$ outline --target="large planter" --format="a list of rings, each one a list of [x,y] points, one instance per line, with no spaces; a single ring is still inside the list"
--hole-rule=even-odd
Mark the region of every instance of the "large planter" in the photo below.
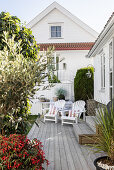
[[[97,103],[95,100],[91,99],[90,99],[88,100],[87,101],[87,115],[91,116],[95,116],[96,114],[95,107],[96,109]]]
[[[94,164],[96,168],[96,170],[107,170],[105,169],[104,169],[98,166],[97,162],[103,159],[104,158],[106,158],[107,160],[108,156],[102,156],[104,157],[100,157],[94,160]]]

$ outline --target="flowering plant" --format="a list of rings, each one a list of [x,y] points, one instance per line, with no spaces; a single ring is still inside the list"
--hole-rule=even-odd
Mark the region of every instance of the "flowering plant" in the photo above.
[[[8,137],[2,136],[0,136],[0,169],[9,169],[13,170],[18,169],[27,169],[40,170],[44,169],[43,166],[44,162],[48,166],[49,163],[47,159],[46,161],[45,155],[42,149],[42,145],[41,142],[36,139],[34,139],[31,141],[24,136],[22,135],[12,134]]]

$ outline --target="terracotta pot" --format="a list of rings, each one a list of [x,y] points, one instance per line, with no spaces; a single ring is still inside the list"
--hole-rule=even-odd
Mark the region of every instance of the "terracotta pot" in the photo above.
[[[108,156],[102,156],[104,157],[100,157],[94,160],[94,164],[96,168],[96,170],[107,170],[105,169],[104,169],[98,166],[97,162],[102,159],[105,158],[106,158],[107,160]]]
[[[58,97],[53,97],[53,101],[56,102],[58,99]]]

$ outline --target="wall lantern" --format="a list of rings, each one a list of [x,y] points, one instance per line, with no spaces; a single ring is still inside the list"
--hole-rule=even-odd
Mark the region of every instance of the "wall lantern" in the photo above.
[[[87,65],[88,71],[86,74],[87,77],[90,78],[91,78],[92,74],[89,67],[93,67],[95,73],[95,69],[92,64],[88,64],[90,65]]]

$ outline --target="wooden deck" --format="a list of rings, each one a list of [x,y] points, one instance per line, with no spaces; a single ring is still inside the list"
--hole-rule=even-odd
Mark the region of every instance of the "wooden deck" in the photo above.
[[[89,148],[87,146],[79,145],[75,137],[72,125],[65,125],[63,126],[59,123],[56,124],[52,122],[46,122],[45,124],[41,122],[40,121],[40,126],[39,128],[34,124],[31,130],[28,135],[28,138],[31,139],[35,138],[39,139],[42,143],[43,145],[43,149],[45,153],[46,158],[49,160],[50,164],[48,168],[48,170],[95,170],[95,168],[93,164],[94,159],[99,156],[101,156],[101,154],[93,154]]]

